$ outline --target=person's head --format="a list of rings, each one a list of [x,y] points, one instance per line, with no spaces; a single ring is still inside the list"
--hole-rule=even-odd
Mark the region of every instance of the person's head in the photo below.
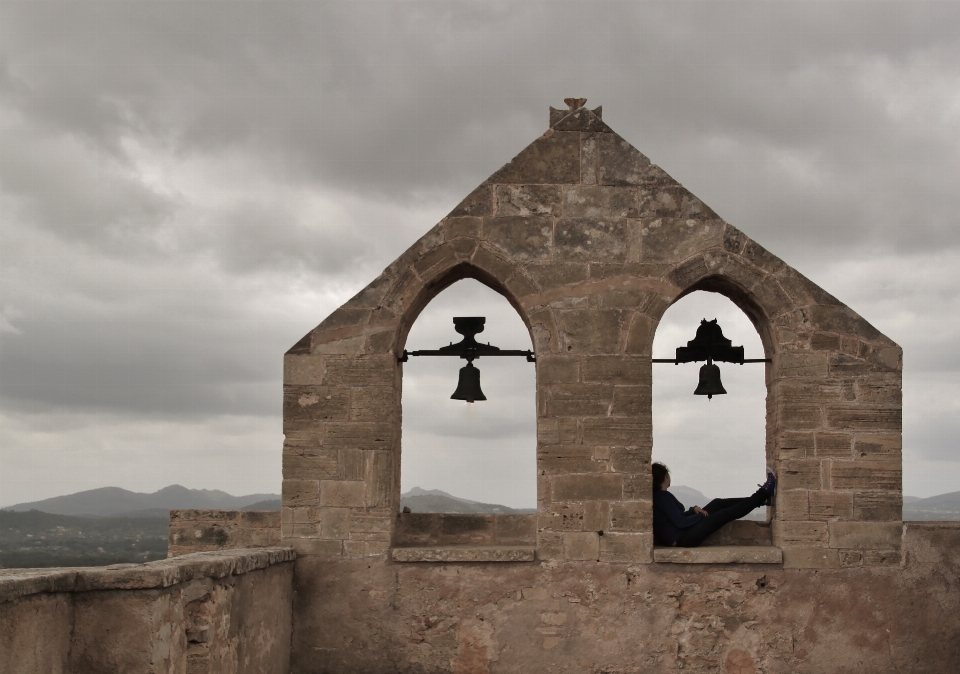
[[[670,487],[670,476],[668,468],[662,463],[658,462],[654,462],[652,465],[652,473],[653,491],[664,490]]]

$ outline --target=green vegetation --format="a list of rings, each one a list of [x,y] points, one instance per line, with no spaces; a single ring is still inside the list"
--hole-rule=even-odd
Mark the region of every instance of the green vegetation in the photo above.
[[[168,536],[168,517],[115,517],[93,518],[50,514],[34,510],[25,512],[0,511],[0,568],[21,568],[87,566],[101,566],[120,563],[141,563],[165,558],[167,553]]]

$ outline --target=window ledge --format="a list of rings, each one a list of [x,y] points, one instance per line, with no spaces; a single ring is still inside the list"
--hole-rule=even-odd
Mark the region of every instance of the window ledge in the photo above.
[[[391,558],[395,562],[535,562],[535,546],[436,546],[434,547],[398,547],[391,550]]]
[[[698,564],[782,564],[783,558],[781,549],[773,546],[704,546],[696,548],[664,547],[654,549],[654,563]]]

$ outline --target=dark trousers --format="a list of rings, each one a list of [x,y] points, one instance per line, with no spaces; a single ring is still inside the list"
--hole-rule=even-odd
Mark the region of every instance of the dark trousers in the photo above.
[[[697,547],[708,537],[729,522],[743,517],[755,509],[765,504],[768,497],[764,490],[759,490],[748,498],[714,499],[702,508],[710,514],[702,518],[700,522],[685,530],[682,536],[675,544],[679,547]]]

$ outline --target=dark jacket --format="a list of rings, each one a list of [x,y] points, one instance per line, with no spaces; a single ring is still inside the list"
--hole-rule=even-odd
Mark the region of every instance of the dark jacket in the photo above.
[[[694,513],[692,509],[684,511],[684,507],[674,495],[665,490],[656,490],[653,494],[653,528],[655,540],[659,545],[674,545],[682,535],[684,530],[692,526],[703,519],[703,514]]]

